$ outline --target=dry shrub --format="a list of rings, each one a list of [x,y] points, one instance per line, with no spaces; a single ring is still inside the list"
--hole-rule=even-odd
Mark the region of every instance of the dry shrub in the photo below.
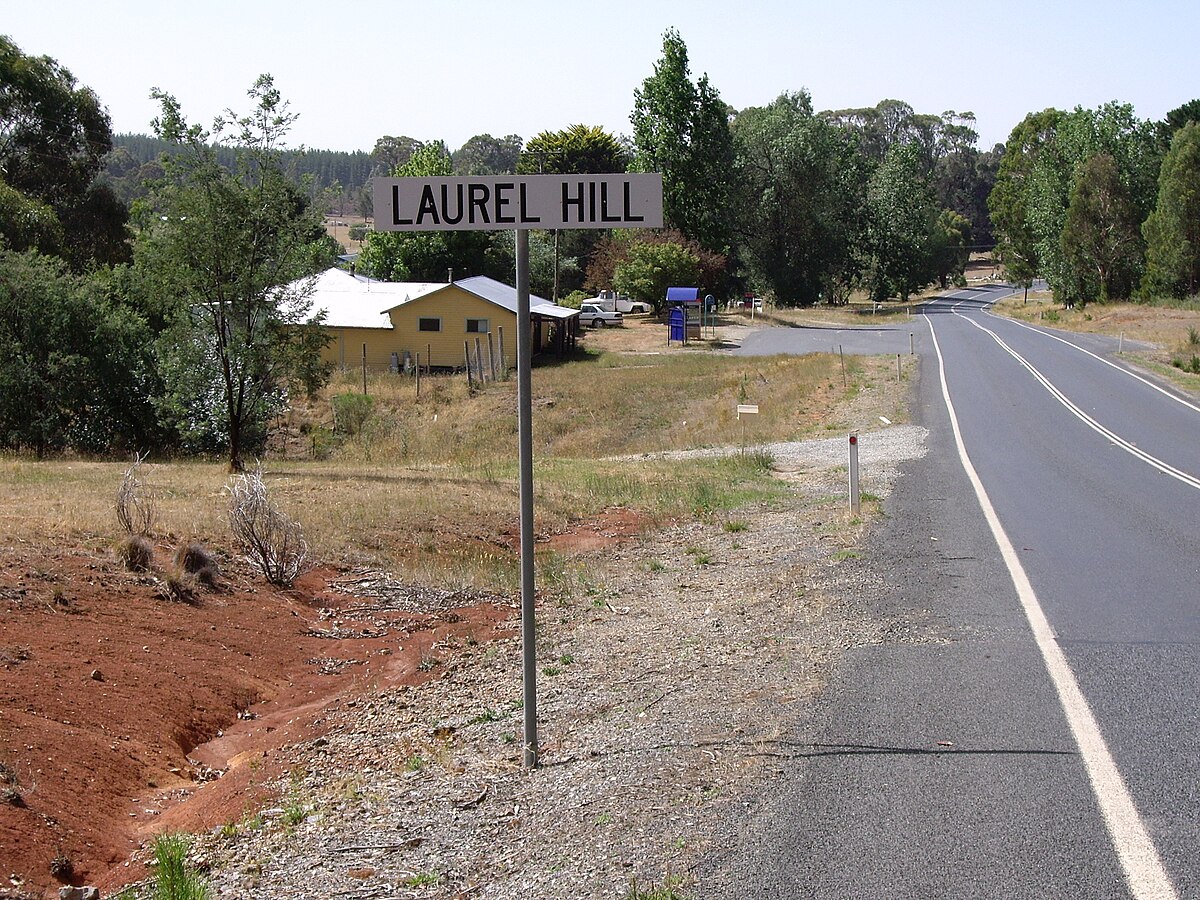
[[[269,582],[279,585],[290,585],[305,568],[308,561],[308,547],[300,526],[272,504],[260,471],[232,477],[228,488],[230,525],[236,538],[246,547],[252,560],[258,565]]]
[[[200,544],[192,542],[178,548],[175,557],[175,563],[178,568],[189,575],[194,576],[195,580],[209,588],[215,587],[219,571],[215,558]]]
[[[116,515],[121,526],[128,534],[145,535],[150,533],[154,522],[155,510],[153,499],[139,475],[139,471],[145,460],[145,454],[135,456],[135,462],[124,472],[116,499]]]
[[[126,569],[130,571],[141,572],[147,571],[152,567],[154,555],[154,547],[150,540],[141,534],[129,533],[122,541],[120,548],[120,554]]]
[[[159,590],[160,594],[164,599],[192,605],[197,603],[197,598],[193,588],[195,581],[194,576],[178,570],[174,570],[166,573],[163,584]]]

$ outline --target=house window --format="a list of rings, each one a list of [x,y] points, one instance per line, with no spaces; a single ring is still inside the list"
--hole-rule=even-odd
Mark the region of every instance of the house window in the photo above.
[[[441,332],[441,318],[423,318],[418,319],[418,329],[422,332]]]
[[[466,332],[484,334],[488,333],[489,319],[476,319],[468,318],[466,321]]]

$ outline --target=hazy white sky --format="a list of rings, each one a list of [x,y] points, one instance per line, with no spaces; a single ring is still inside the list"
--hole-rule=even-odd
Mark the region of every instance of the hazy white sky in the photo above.
[[[315,148],[369,151],[381,134],[445,140],[452,150],[477,133],[531,135],[581,122],[628,135],[634,92],[660,56],[663,30],[676,26],[688,46],[693,78],[705,72],[726,102],[739,109],[768,103],[782,91],[808,89],[818,110],[870,106],[887,97],[906,101],[918,112],[974,111],[982,149],[1002,141],[1027,112],[1047,108],[1093,107],[1113,99],[1131,103],[1143,119],[1155,119],[1200,94],[1200,66],[1194,44],[1200,29],[1200,4],[1192,0],[955,3],[930,0],[679,2],[608,0],[577,5],[569,0],[454,0],[325,2],[266,0],[129,0],[55,0],[41,4],[0,0],[0,33],[8,34],[26,54],[51,55],[97,92],[111,114],[114,131],[148,133],[157,108],[147,97],[153,86],[175,94],[189,120],[207,125],[221,109],[247,110],[246,91],[260,73],[269,72],[299,118],[289,142]]]

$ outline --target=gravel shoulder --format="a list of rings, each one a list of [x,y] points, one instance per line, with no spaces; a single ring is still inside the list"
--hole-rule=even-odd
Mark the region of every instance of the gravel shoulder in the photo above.
[[[819,691],[842,650],[865,639],[862,624],[840,618],[837,604],[821,592],[822,574],[852,555],[865,524],[845,510],[845,437],[767,447],[792,488],[786,499],[723,519],[680,524],[610,550],[579,555],[539,606],[539,712],[542,767],[530,773],[520,769],[520,648],[515,620],[509,637],[476,643],[467,638],[428,651],[440,677],[420,685],[376,690],[336,702],[322,713],[324,736],[282,747],[287,776],[278,782],[275,805],[200,836],[195,853],[219,897],[411,897],[566,898],[631,896],[632,887],[673,886],[685,896],[702,893],[697,862],[714,849],[723,821],[758,789],[786,728]],[[862,489],[882,499],[902,462],[925,454],[924,429],[902,425],[863,435]]]

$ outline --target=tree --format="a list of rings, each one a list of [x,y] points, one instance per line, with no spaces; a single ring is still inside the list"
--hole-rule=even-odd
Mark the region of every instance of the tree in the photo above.
[[[160,346],[167,390],[164,405],[186,443],[196,449],[225,449],[231,472],[245,469],[245,455],[263,447],[268,419],[286,402],[287,391],[302,387],[312,392],[329,376],[319,354],[328,339],[317,317],[309,316],[308,277],[331,263],[334,257],[316,211],[286,177],[280,162],[281,145],[294,119],[269,75],[262,75],[248,92],[254,106],[249,114],[240,117],[229,111],[216,119],[211,133],[186,121],[175,97],[155,89],[152,95],[161,105],[161,115],[153,123],[157,135],[177,146],[177,154],[168,161],[168,179],[153,196],[134,257],[143,283],[174,301],[167,314],[170,325]],[[224,139],[232,149],[233,170],[220,166],[213,146]]]
[[[64,261],[32,251],[23,253],[0,249],[0,446],[17,449],[32,448],[40,458],[48,451],[66,448],[92,453],[155,449],[166,439],[156,423],[153,402],[158,386],[150,347],[152,336],[144,319],[114,298],[104,272],[85,277],[68,272]]]
[[[412,156],[423,146],[422,142],[407,136],[397,136],[386,135],[378,138],[370,155],[371,161],[371,168],[370,173],[372,177],[390,175],[399,167],[407,163]]]
[[[1143,282],[1143,293],[1150,295],[1191,296],[1200,291],[1200,121],[1190,121],[1175,132],[1160,171],[1158,196],[1155,209],[1143,225],[1143,234],[1147,244],[1146,273]]]
[[[1165,119],[1157,124],[1156,128],[1161,150],[1164,154],[1169,150],[1174,134],[1190,122],[1200,123],[1200,99],[1193,99],[1167,113]]]
[[[969,259],[972,236],[971,224],[967,218],[952,210],[943,209],[938,216],[932,233],[931,252],[933,271],[943,289],[947,287],[951,279],[958,283],[964,284],[965,267]]]
[[[471,138],[458,150],[452,154],[453,173],[457,175],[496,175],[515,174],[518,159],[524,142],[520,136],[513,134],[500,138],[493,137],[489,134],[481,134]]]
[[[1092,300],[1126,299],[1130,296],[1141,254],[1138,214],[1118,173],[1116,162],[1110,155],[1102,153],[1089,158],[1080,168],[1073,187],[1061,238],[1064,259],[1075,282],[1069,295],[1083,303]]]
[[[1041,270],[1037,236],[1030,217],[1030,183],[1033,171],[1042,152],[1052,140],[1059,122],[1065,114],[1057,109],[1047,109],[1039,113],[1031,113],[1012,130],[1001,157],[994,186],[987,199],[997,243],[997,253],[1009,279],[1028,287]]]
[[[705,74],[693,85],[690,74],[686,44],[674,28],[664,34],[662,57],[636,93],[631,120],[634,130],[635,168],[642,172],[662,172],[665,224],[679,230],[709,250],[727,254],[732,244],[729,210],[733,148],[729,127],[729,112]]]
[[[617,286],[617,271],[642,251],[634,249],[646,245],[674,245],[684,251],[669,250],[663,252],[669,256],[690,256],[696,260],[698,274],[693,279],[689,270],[685,273],[690,281],[676,280],[665,286],[700,286],[702,293],[720,295],[727,290],[728,265],[726,256],[705,249],[696,241],[673,229],[657,230],[632,230],[614,231],[598,245],[587,267],[585,286],[594,291],[609,289],[628,290]],[[651,292],[640,298],[655,304],[657,310],[665,301],[665,292],[656,298]]]
[[[698,285],[700,280],[700,267],[698,257],[684,245],[676,243],[651,243],[638,241],[631,245],[626,259],[617,265],[613,277],[613,286],[616,290],[652,304],[657,314],[664,307],[667,288],[671,286],[689,286]]]
[[[914,144],[902,144],[891,147],[883,164],[870,177],[867,190],[868,224],[866,244],[868,256],[867,279],[872,299],[881,300],[898,294],[903,301],[934,278],[933,239],[938,214],[929,183],[923,176],[918,147]]]
[[[412,232],[370,231],[357,263],[363,271],[373,277],[391,281],[443,281],[452,272],[458,277],[499,273],[503,276],[511,272],[511,259],[495,246],[496,239],[493,233],[477,231]],[[408,160],[390,173],[396,177],[427,177],[450,176],[452,167],[451,158],[443,142],[437,141],[419,146]]]
[[[113,143],[109,118],[92,89],[78,86],[71,72],[50,57],[28,57],[8,38],[0,34],[0,185],[8,186],[6,208],[19,204],[36,213],[36,230],[32,236],[22,232],[22,218],[0,217],[0,234],[13,246],[38,246],[47,252],[62,253],[79,272],[97,263],[116,263],[128,260],[126,224],[128,212],[106,189],[93,184]],[[59,220],[57,229],[48,223],[47,209]]]
[[[518,162],[518,173],[525,174],[600,174],[625,172],[629,162],[629,150],[621,141],[600,127],[577,124],[559,131],[543,131],[527,143]],[[582,267],[578,261],[589,259],[604,235],[604,231],[591,229],[553,229],[553,249],[552,279],[549,296],[556,303],[562,291],[560,257],[568,259],[567,292],[582,286]]]
[[[629,151],[620,140],[600,127],[577,124],[559,131],[544,131],[529,140],[520,154],[517,171],[521,174],[590,174],[623,173],[628,169]]]
[[[834,280],[848,275],[859,236],[858,224],[862,198],[861,184],[865,182],[864,163],[843,131],[823,118],[814,115],[808,93],[781,94],[769,107],[745,109],[734,119],[735,171],[734,207],[739,251],[753,281],[771,293],[780,304],[811,305],[828,294]]]
[[[1093,110],[1078,108],[1062,116],[1044,150],[1037,158],[1029,177],[1028,220],[1036,241],[1041,273],[1063,303],[1085,302],[1096,297],[1096,293],[1080,293],[1089,282],[1080,279],[1079,257],[1067,257],[1068,242],[1062,241],[1068,211],[1081,169],[1092,157],[1103,154],[1111,158],[1124,196],[1132,206],[1131,216],[1139,223],[1147,217],[1153,207],[1160,161],[1152,123],[1137,120],[1129,104],[1110,103]],[[1142,265],[1140,245],[1137,258],[1128,260],[1134,282],[1139,278]]]

